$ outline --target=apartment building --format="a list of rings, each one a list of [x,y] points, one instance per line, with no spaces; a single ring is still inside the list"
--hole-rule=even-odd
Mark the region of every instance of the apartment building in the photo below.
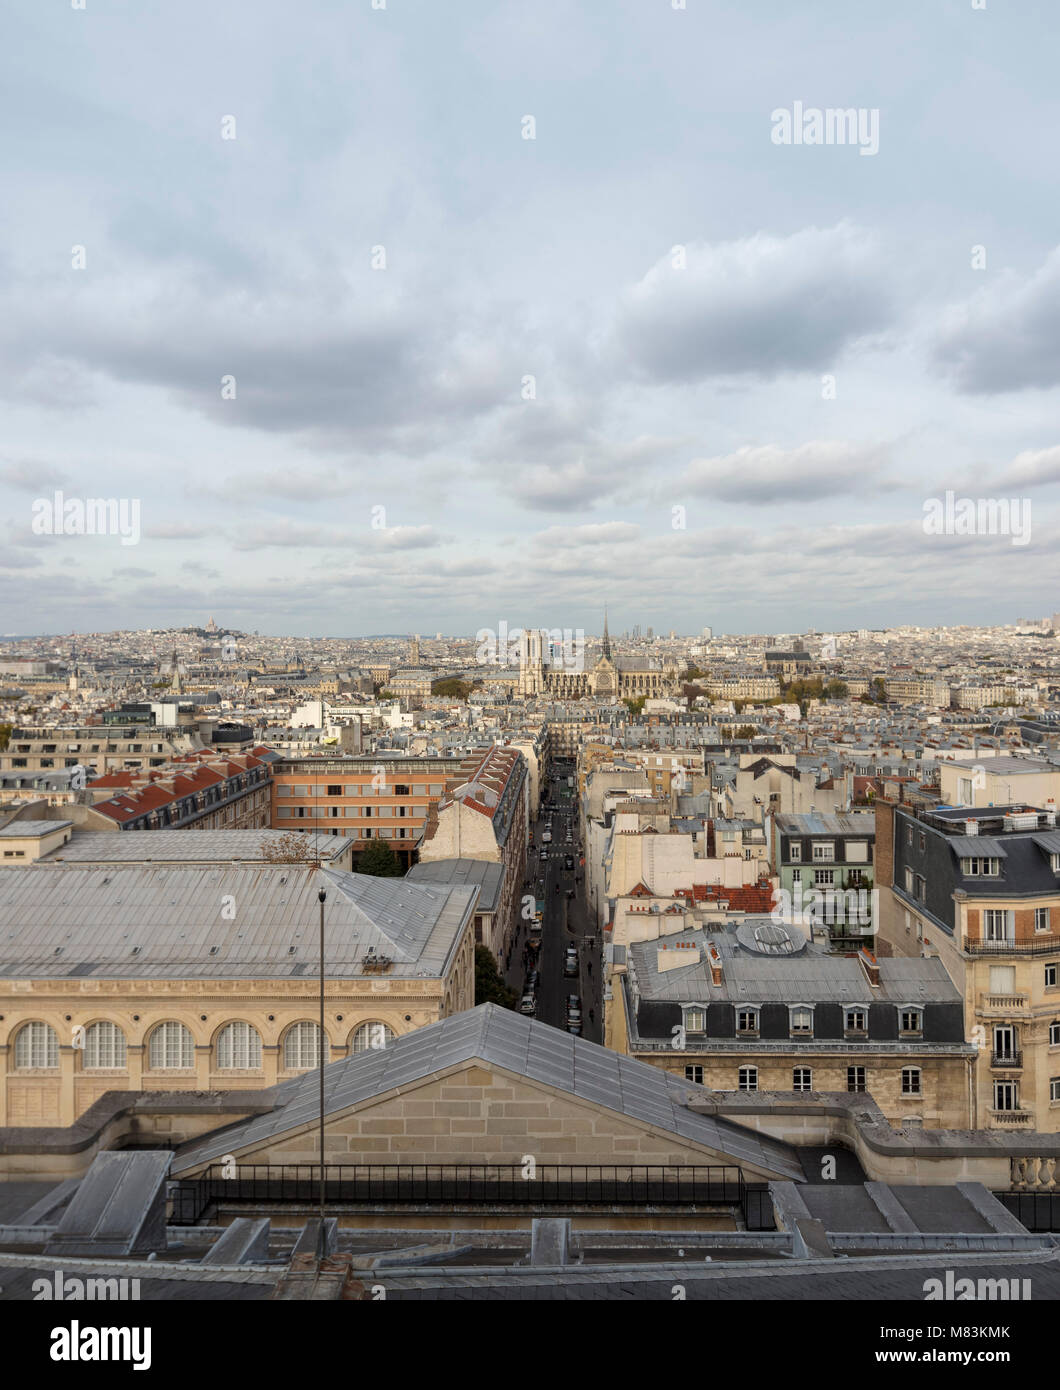
[[[498,961],[507,956],[519,920],[518,913],[526,870],[528,828],[527,765],[520,751],[507,745],[494,745],[468,766],[464,779],[449,788],[432,809],[419,850],[420,865],[472,858],[502,865],[501,895],[493,919],[493,939],[487,943]]]
[[[1055,813],[1024,805],[958,809],[938,806],[918,809],[881,800],[876,803],[877,876],[881,892],[880,948],[899,956],[938,955],[964,999],[966,1035],[978,1043],[971,1125],[981,1128],[1024,1128],[1049,1133],[1060,1132],[1060,837]]]
[[[870,1094],[894,1127],[967,1128],[970,1108],[969,1072],[977,1049],[964,1041],[962,996],[938,960],[878,960],[867,952],[851,957],[833,956],[766,918],[750,918],[724,933],[701,930],[630,945],[615,966],[607,1017],[608,1045],[714,1091],[812,1093],[839,1092]]]
[[[1006,805],[1021,802],[1029,805],[1055,809],[1060,800],[1060,766],[1043,760],[1002,755],[992,757],[984,755],[972,764],[940,762],[938,768],[939,782],[942,801],[950,805],[983,807]]]
[[[145,772],[117,772],[92,780],[87,790],[96,800],[90,811],[77,819],[85,829],[115,829],[130,831],[188,828],[237,830],[269,827],[271,817],[271,759],[248,753],[221,757],[204,751],[175,758],[169,766]]]
[[[354,838],[359,854],[373,840],[382,840],[390,846],[405,869],[411,866],[431,810],[440,800],[449,782],[461,777],[467,762],[467,755],[447,757],[389,757],[378,754],[339,758],[313,757],[284,759],[273,766],[272,828],[291,830],[314,830]]]
[[[777,814],[771,817],[771,852],[778,885],[790,905],[805,902],[811,888],[820,894],[822,931],[827,931],[833,947],[874,948],[871,910],[872,900],[866,896],[874,889],[874,866],[875,816],[871,811],[828,816],[816,812],[805,814]]]

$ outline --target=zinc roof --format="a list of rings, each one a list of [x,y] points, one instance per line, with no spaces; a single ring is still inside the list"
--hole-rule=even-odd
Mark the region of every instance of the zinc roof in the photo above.
[[[362,960],[370,951],[393,960],[386,976],[439,978],[478,897],[473,885],[418,884],[299,865],[231,865],[218,868],[150,865],[83,866],[6,869],[0,876],[0,978],[261,978],[311,976],[318,972],[318,888],[325,888],[325,974],[333,979],[363,975]]]

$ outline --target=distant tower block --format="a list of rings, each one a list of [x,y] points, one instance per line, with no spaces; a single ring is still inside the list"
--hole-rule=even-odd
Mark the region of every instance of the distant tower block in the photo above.
[[[418,634],[411,637],[409,641],[409,661],[412,668],[418,668],[420,663],[420,638]]]

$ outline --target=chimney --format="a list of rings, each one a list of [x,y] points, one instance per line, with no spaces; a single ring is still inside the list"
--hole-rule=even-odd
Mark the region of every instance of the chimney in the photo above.
[[[716,946],[711,942],[708,947],[708,957],[711,974],[711,981],[714,986],[720,986],[722,983],[722,962]]]
[[[870,985],[875,989],[880,988],[880,971],[876,956],[863,947],[857,954]]]

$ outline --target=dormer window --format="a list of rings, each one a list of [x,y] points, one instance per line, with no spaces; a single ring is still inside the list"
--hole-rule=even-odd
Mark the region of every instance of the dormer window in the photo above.
[[[847,1033],[867,1033],[867,1010],[862,1007],[847,1007],[844,1013],[844,1028]]]
[[[923,1034],[923,1010],[916,1007],[902,1007],[899,1012],[899,1028],[902,1035]]]
[[[1000,873],[1000,859],[975,857],[976,858],[962,858],[961,863],[962,874],[967,877],[998,877]]]
[[[699,1033],[705,1032],[706,1022],[706,1011],[700,1007],[691,1007],[684,1010],[684,1024],[686,1032]]]
[[[806,1005],[790,1006],[789,1015],[791,1036],[813,1036],[813,1007]]]
[[[756,1007],[742,1007],[737,1010],[736,1026],[737,1025],[737,1034],[745,1036],[757,1036],[760,1028],[760,1010]]]
[[[792,842],[789,846],[789,862],[801,862],[801,853],[802,847],[801,842]]]

